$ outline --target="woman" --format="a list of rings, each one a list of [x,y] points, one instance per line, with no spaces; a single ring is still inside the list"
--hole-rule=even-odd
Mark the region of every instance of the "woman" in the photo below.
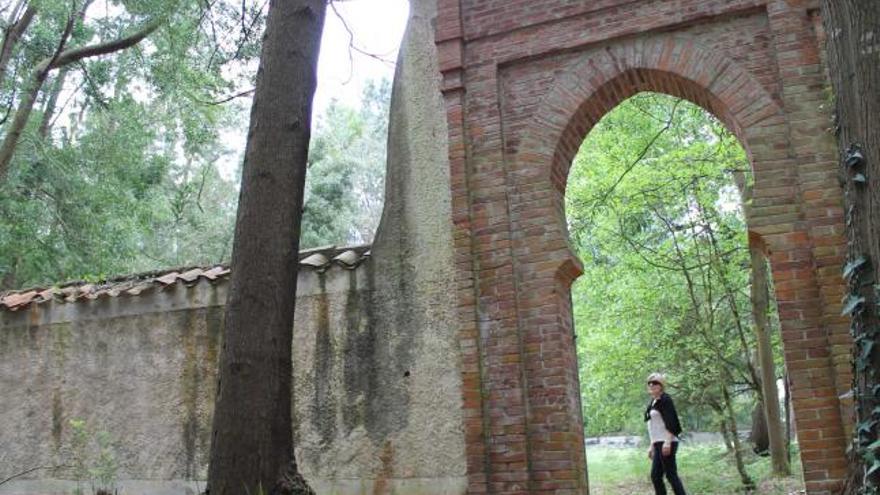
[[[676,456],[678,445],[678,436],[682,431],[678,417],[671,398],[668,394],[664,393],[666,382],[665,376],[659,373],[653,373],[648,376],[647,385],[651,399],[643,417],[647,423],[651,444],[648,450],[648,455],[652,462],[651,478],[656,495],[663,495],[667,493],[663,478],[664,474],[673,489],[674,495],[685,495],[685,490],[677,473]]]

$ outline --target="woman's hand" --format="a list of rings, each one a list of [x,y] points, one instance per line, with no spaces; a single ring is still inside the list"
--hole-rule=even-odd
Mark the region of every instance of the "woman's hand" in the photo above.
[[[672,447],[670,442],[664,442],[662,449],[662,454],[665,458],[666,457],[670,456],[672,452]]]
[[[653,454],[654,450],[653,445],[649,445],[647,454],[649,459],[653,459]]]

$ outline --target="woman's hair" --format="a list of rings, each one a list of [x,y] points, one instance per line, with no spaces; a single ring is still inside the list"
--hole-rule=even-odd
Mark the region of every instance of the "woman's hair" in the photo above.
[[[655,381],[660,383],[665,390],[667,384],[666,377],[664,374],[658,372],[654,372],[649,374],[647,378],[647,382]]]

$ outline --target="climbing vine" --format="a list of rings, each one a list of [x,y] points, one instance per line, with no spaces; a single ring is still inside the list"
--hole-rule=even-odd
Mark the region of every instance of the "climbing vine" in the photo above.
[[[842,165],[845,178],[845,195],[847,208],[846,223],[848,254],[842,275],[847,282],[848,292],[844,300],[842,313],[851,317],[850,331],[854,340],[853,353],[853,395],[857,423],[854,438],[854,454],[860,459],[863,466],[862,480],[850,480],[860,487],[857,493],[874,495],[880,493],[880,442],[878,435],[880,423],[880,385],[877,369],[873,362],[877,349],[877,341],[880,330],[877,324],[878,302],[880,298],[880,286],[876,282],[870,253],[863,249],[863,223],[869,221],[870,211],[866,206],[865,197],[868,184],[865,153],[860,145],[852,144],[844,156]]]

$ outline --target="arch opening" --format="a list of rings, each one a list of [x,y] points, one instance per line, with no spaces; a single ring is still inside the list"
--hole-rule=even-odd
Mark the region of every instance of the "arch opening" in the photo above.
[[[731,432],[749,427],[762,415],[760,374],[752,317],[754,305],[749,290],[752,266],[745,199],[752,192],[751,163],[739,139],[718,116],[725,109],[707,104],[713,100],[682,91],[641,92],[615,103],[605,95],[626,94],[612,88],[599,93],[602,110],[576,154],[565,182],[566,220],[572,249],[582,262],[583,274],[571,287],[585,433],[589,446],[590,489],[602,492],[626,482],[633,491],[651,491],[644,475],[622,480],[618,465],[638,463],[644,456],[644,447],[617,448],[640,440],[644,446],[645,427],[640,413],[646,401],[643,379],[652,371],[666,372],[692,443],[694,438],[712,440],[698,446],[688,445],[681,468],[691,491],[734,489],[759,482],[751,471],[769,472],[770,459],[756,456],[744,441],[734,449],[736,461],[720,474],[697,464],[708,455],[688,455],[688,450],[723,452],[725,443],[733,444]],[[778,336],[779,324],[772,297],[766,298],[760,311],[770,314],[771,334]],[[773,482],[794,489],[803,485],[796,477]],[[766,434],[755,441],[764,452],[768,449]],[[782,362],[778,337],[771,352]],[[778,422],[779,433],[786,431],[786,425]],[[781,380],[782,367],[773,372]]]

